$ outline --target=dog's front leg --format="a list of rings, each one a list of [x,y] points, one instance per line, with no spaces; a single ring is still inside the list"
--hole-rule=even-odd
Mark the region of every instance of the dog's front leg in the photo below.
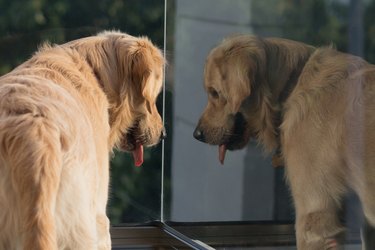
[[[109,180],[109,165],[106,163],[110,161],[109,160],[107,155],[102,155],[102,157],[97,160],[103,164],[99,164],[98,175],[99,179],[98,177],[97,201],[96,224],[97,232],[98,250],[111,250],[110,224],[109,220],[106,214],[107,202],[108,198]],[[103,149],[102,152],[106,152]]]
[[[297,249],[302,250],[332,250],[341,249],[342,242],[344,234],[344,227],[341,226],[337,213],[339,206],[338,200],[333,199],[333,197],[340,197],[339,191],[337,189],[331,188],[321,179],[315,178],[309,179],[300,172],[299,174],[299,178],[291,178],[291,185],[296,211],[296,227]]]
[[[110,222],[106,214],[106,207],[108,196],[107,197],[108,187],[108,182],[104,185],[103,185],[101,190],[105,190],[101,192],[98,193],[100,193],[98,201],[98,205],[96,217],[97,238],[98,244],[98,250],[110,250],[111,248],[110,226]]]
[[[98,250],[110,250],[111,248],[111,239],[110,235],[109,230],[110,225],[108,217],[104,214],[98,214],[96,219],[97,223],[97,227],[98,241]]]
[[[315,178],[311,173],[309,177],[303,174],[302,172],[298,172],[298,178],[292,174],[292,178],[290,178],[290,182],[296,210],[296,227],[297,249],[302,250],[332,250],[341,249],[341,247],[345,229],[341,225],[337,213],[339,206],[338,200],[333,199],[333,197],[339,198],[341,194],[338,193],[340,189],[329,188],[329,184],[325,183],[324,179]]]
[[[330,145],[332,141],[325,141],[327,137],[324,131],[320,133],[305,133],[305,129],[309,127],[309,122],[302,124],[299,128],[306,128],[303,130],[293,130],[293,136],[284,137],[283,144],[283,153],[286,165],[286,174],[290,185],[296,211],[296,226],[297,248],[300,250],[311,250],[340,249],[342,238],[345,231],[340,222],[337,213],[340,207],[340,201],[346,191],[345,178],[340,154],[328,154],[327,151],[319,149],[320,145]],[[310,126],[310,131],[316,128]],[[319,142],[319,146],[315,143],[313,141]]]
[[[329,211],[315,211],[317,212],[304,213],[297,215],[296,226],[297,245],[297,249],[306,250],[332,250],[341,249],[344,233],[344,228],[339,225],[338,220],[336,214]]]

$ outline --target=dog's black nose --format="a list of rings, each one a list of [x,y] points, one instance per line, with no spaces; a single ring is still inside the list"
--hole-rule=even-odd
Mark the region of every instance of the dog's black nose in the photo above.
[[[200,141],[205,142],[205,139],[203,131],[198,128],[196,128],[193,134],[194,138]]]
[[[167,138],[167,134],[165,129],[164,127],[161,133],[160,139],[163,140]]]

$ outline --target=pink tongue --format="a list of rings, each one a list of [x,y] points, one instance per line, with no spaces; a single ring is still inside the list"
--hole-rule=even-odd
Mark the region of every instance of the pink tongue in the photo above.
[[[223,144],[219,146],[219,160],[221,164],[224,164],[225,157],[226,151],[227,150],[225,144]]]
[[[134,165],[138,167],[140,167],[142,165],[143,161],[143,145],[139,144],[137,144],[135,149],[132,152],[133,157],[134,161]]]

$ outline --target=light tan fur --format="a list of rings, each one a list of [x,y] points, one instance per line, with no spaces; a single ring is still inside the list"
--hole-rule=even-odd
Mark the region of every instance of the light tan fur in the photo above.
[[[128,151],[134,150],[135,142],[148,146],[156,144],[160,139],[163,128],[160,116],[154,103],[162,85],[162,71],[164,60],[160,51],[146,38],[132,36],[118,32],[104,32],[98,35],[77,40],[58,46],[45,45],[30,59],[0,79],[0,250],[25,249],[29,250],[82,249],[111,249],[111,242],[109,232],[109,221],[106,215],[109,179],[109,156],[113,147]]]
[[[297,247],[302,250],[335,249],[339,247],[339,239],[344,230],[338,219],[337,212],[341,206],[342,199],[348,190],[354,190],[361,200],[366,220],[375,227],[375,67],[358,57],[339,52],[330,47],[317,48],[298,42],[275,38],[262,38],[245,35],[240,35],[228,38],[210,52],[205,67],[205,88],[208,93],[208,104],[198,124],[194,135],[203,142],[215,145],[223,145],[232,150],[243,148],[252,137],[257,139],[269,152],[280,151],[280,155],[274,158],[274,162],[280,163],[281,158],[285,163],[287,179],[290,185],[296,210],[296,225]]]

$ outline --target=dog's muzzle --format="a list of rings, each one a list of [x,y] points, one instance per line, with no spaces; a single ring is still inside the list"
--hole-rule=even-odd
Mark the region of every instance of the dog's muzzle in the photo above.
[[[230,136],[224,136],[219,144],[226,144],[228,147],[228,149],[236,148],[236,144],[240,141],[242,141],[243,134],[246,129],[247,124],[245,119],[242,113],[239,112],[234,115],[231,115],[229,119],[233,120],[233,126],[230,131]],[[198,122],[198,126],[195,129],[193,134],[194,138],[206,144],[207,140],[204,130],[201,127],[199,123]]]
[[[194,138],[202,142],[205,142],[205,137],[203,131],[198,127],[197,127],[194,132],[193,134]]]

